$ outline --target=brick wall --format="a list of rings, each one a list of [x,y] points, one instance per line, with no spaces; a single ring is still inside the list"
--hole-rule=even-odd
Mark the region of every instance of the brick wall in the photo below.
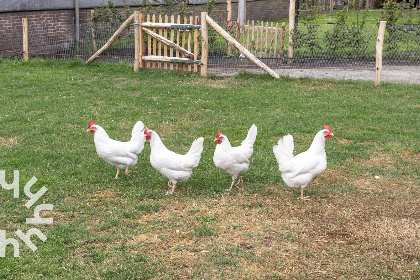
[[[53,11],[14,12],[0,14],[0,26],[4,26],[0,31],[0,51],[15,49],[17,45],[19,49],[22,44],[22,18],[27,18],[28,20],[29,43],[30,49],[35,50],[42,49],[47,51],[53,41],[56,42],[57,40],[67,45],[71,45],[74,39],[74,11],[70,10],[55,10]]]

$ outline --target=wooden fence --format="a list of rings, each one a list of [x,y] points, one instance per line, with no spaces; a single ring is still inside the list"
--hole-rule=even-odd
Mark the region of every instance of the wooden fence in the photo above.
[[[240,25],[238,21],[232,21],[228,23],[228,31],[235,36],[236,40],[240,42],[243,46],[256,56],[264,58],[283,58],[284,56],[285,29],[286,27],[284,21],[279,28],[279,23],[273,24],[273,22],[256,21],[249,21],[244,25]],[[230,53],[230,47],[228,47],[228,56]]]
[[[85,62],[90,63],[98,57],[112,45],[126,28],[135,22],[135,53],[134,70],[138,72],[140,68],[145,67],[161,69],[191,71],[198,72],[200,67],[202,76],[207,76],[208,56],[208,24],[213,28],[229,43],[227,53],[232,52],[231,46],[235,46],[237,50],[273,77],[278,79],[278,75],[256,57],[284,58],[285,26],[284,22],[280,27],[267,22],[248,22],[244,25],[234,24],[228,27],[228,33],[222,28],[204,12],[201,13],[201,25],[198,17],[182,18],[178,16],[175,22],[175,17],[146,15],[145,20],[143,15],[136,11],[119,27],[107,42]],[[386,22],[381,22],[378,32],[376,51],[376,71],[375,86],[380,84],[382,65],[382,52]],[[28,25],[27,19],[23,17],[22,22],[23,34],[23,59],[28,61],[30,51]],[[293,51],[292,36],[289,35],[288,58],[293,58]],[[201,58],[200,53],[200,28],[201,30]],[[236,31],[236,40],[233,35]],[[146,41],[148,47],[146,52]],[[289,30],[294,29],[289,26]]]

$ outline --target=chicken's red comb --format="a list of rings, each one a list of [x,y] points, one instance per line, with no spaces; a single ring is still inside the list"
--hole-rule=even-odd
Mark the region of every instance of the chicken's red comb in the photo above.
[[[96,124],[96,122],[94,121],[90,121],[88,125],[88,129],[91,129],[92,126]]]
[[[222,136],[222,131],[221,133],[220,128],[217,132],[216,137],[217,139],[221,134]]]
[[[332,133],[332,130],[328,124],[324,124],[323,127],[325,129],[329,131],[329,133]]]
[[[144,134],[147,135],[149,131],[149,130],[146,126],[144,129]]]

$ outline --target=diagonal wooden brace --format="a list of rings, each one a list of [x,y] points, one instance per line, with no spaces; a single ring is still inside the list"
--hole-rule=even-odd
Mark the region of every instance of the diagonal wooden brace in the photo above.
[[[194,59],[194,54],[183,48],[173,42],[158,34],[147,28],[143,27],[142,26],[142,30],[153,37],[159,40],[170,47],[171,47],[177,50],[191,59]]]

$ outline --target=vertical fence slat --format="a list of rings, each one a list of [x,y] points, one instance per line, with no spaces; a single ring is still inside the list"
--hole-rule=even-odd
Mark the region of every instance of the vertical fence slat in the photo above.
[[[178,28],[177,30],[177,44],[180,45],[182,44],[180,44],[181,38],[181,32]],[[181,24],[181,19],[180,15],[178,15],[177,20],[177,24]],[[179,70],[179,63],[176,63],[175,65],[175,69],[178,70]],[[179,59],[179,51],[176,50],[175,54]]]
[[[260,54],[260,58],[263,54],[264,50],[264,21],[261,21],[260,30],[260,50],[261,48]]]
[[[284,47],[285,31],[285,22],[282,22],[281,32],[280,39],[280,53],[279,53],[281,58],[283,58],[284,54]]]
[[[198,60],[199,58],[199,31],[198,29],[194,29],[194,60]],[[200,17],[196,16],[194,22],[195,25],[199,25],[199,18]],[[198,64],[194,64],[194,72],[197,73],[198,73]]]
[[[174,42],[175,34],[175,30],[173,29],[171,29],[170,34],[170,39],[173,43]],[[170,48],[169,52],[169,56],[173,58],[174,52],[173,48]],[[174,24],[175,22],[175,18],[173,14],[171,17],[171,23]],[[170,70],[173,70],[174,68],[174,64],[172,63],[170,63]]]
[[[187,46],[189,47],[187,49],[190,53],[192,49],[192,36],[193,30],[191,30],[193,29],[189,30],[188,35],[188,42]],[[192,25],[194,24],[194,21],[192,16],[190,16],[189,24]],[[192,67],[190,63],[188,66],[188,71],[191,71],[192,69]]]
[[[274,58],[277,58],[278,41],[279,37],[279,34],[278,21],[275,26],[275,30],[274,39],[275,40],[274,47]]]
[[[242,38],[242,45],[245,46],[245,21],[243,21],[241,27],[240,25],[241,34],[240,34]]]
[[[249,49],[250,49],[250,24],[249,20],[247,20],[246,31],[246,48]]]
[[[252,43],[252,52],[255,56],[256,55],[255,44],[255,36],[254,38],[255,33],[253,32],[255,32],[255,28],[253,27],[255,27],[254,20],[252,20],[251,39]]]
[[[140,26],[139,31],[139,42],[140,46],[139,53],[139,66],[140,68],[144,68],[145,67],[145,63],[143,59],[143,58],[145,55],[145,46],[144,33],[141,27],[143,25],[141,25],[144,21],[144,16],[145,15],[141,14],[139,16],[139,22]]]
[[[139,11],[134,11],[134,21],[138,23],[138,24],[135,25],[134,31],[135,39],[134,38],[135,44],[135,51],[134,70],[136,72],[138,72],[140,67],[140,48],[141,44],[140,35],[140,30],[142,29],[140,21]]]
[[[256,24],[254,27],[255,33],[256,34],[255,41],[255,56],[258,56],[259,54],[259,22],[257,19]]]
[[[158,41],[157,50],[157,55],[160,56],[162,55],[162,43],[159,39]],[[162,15],[159,15],[158,20],[159,23],[162,23],[163,22]],[[160,27],[158,33],[161,37],[163,34],[163,29],[161,28]],[[160,62],[158,62],[158,69],[161,69],[162,67],[162,63]]]
[[[168,47],[165,43],[164,46],[164,56],[168,56]],[[167,40],[168,38],[168,30],[166,27],[164,30],[164,36]],[[169,22],[168,17],[168,15],[165,15],[164,20],[165,23],[168,23]],[[168,68],[168,64],[166,61],[164,64],[164,69],[167,70]]]
[[[270,37],[269,42],[270,50],[269,48],[270,56],[270,57],[274,57],[274,49],[275,41],[277,40],[275,36],[276,32],[274,23],[271,22],[270,25],[269,31]]]
[[[182,43],[181,47],[185,49],[186,37],[186,30],[184,29],[182,33]],[[183,24],[187,24],[187,17],[185,16],[184,15]],[[186,67],[185,63],[182,63],[182,71],[184,72]],[[182,57],[185,58],[185,56],[186,55],[182,54]]]
[[[269,50],[268,46],[269,42],[268,37],[269,39],[269,23],[267,20],[265,30],[266,30],[265,43],[265,56],[268,56],[268,52]]]
[[[236,41],[238,41],[239,43],[240,37],[240,20],[241,19],[237,18],[236,23]],[[236,50],[236,54],[239,54],[239,52],[240,51]]]
[[[148,33],[148,46],[147,55],[150,56],[152,55],[152,39],[150,35]],[[147,14],[147,22],[150,22],[151,20],[151,18],[150,14]],[[147,67],[150,68],[151,66],[151,62],[149,61],[147,61]]]
[[[155,57],[157,54],[157,42],[156,38],[152,37],[153,44],[152,42],[153,47],[152,52]],[[156,15],[154,14],[153,13],[151,22],[155,23],[156,21]],[[156,68],[156,62],[154,61],[152,61],[152,68]],[[157,33],[156,32],[156,28],[153,28],[153,32]]]

